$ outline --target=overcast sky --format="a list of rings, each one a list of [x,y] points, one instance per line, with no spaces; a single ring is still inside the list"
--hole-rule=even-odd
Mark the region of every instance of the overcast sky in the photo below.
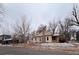
[[[67,4],[69,3],[59,3],[55,4],[57,3],[48,4],[44,3],[46,4],[42,3],[44,4],[39,3],[41,4],[38,3],[34,4],[35,3],[31,4],[27,4],[26,2],[26,4],[22,3],[24,4],[19,3],[15,4],[16,3],[11,3],[7,4],[4,4],[4,6],[7,11],[8,16],[4,18],[7,19],[5,20],[11,24],[15,23],[15,21],[19,20],[22,15],[26,15],[27,19],[31,22],[31,26],[34,30],[35,29],[41,24],[46,24],[50,21],[53,21],[51,22],[56,21],[58,21],[56,20],[62,19],[70,15],[71,15],[72,9],[73,4],[71,3]],[[55,20],[52,19],[56,18],[55,19]]]

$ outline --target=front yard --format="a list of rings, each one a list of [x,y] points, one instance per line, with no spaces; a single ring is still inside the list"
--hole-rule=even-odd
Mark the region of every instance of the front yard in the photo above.
[[[26,48],[30,48],[38,50],[62,50],[67,51],[65,50],[70,51],[76,51],[77,50],[78,52],[79,48],[79,43],[45,43],[37,44],[39,43],[35,44],[16,44],[11,46],[15,47],[19,47]]]
[[[39,44],[20,44],[6,45],[0,45],[0,46],[4,46],[2,47],[6,46],[20,48],[26,48],[26,50],[29,48],[33,50],[42,51],[48,51],[55,52],[56,51],[60,52],[64,52],[72,54],[79,54],[79,43],[43,43]]]

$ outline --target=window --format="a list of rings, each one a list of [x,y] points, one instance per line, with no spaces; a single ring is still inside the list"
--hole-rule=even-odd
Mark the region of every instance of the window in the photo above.
[[[52,40],[55,40],[56,37],[52,36]]]
[[[48,36],[47,39],[48,40],[49,40]]]

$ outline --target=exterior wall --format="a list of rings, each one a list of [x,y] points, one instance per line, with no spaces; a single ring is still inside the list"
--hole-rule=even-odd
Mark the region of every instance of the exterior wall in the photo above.
[[[59,42],[59,37],[54,38],[54,39],[53,41],[52,36],[45,36],[45,43],[48,43]],[[34,37],[32,41],[37,43],[41,43],[43,38],[44,37],[36,37],[35,39]]]
[[[35,42],[36,42],[35,38],[34,37],[32,41]]]
[[[71,38],[70,39],[71,41],[76,40],[76,32],[72,35],[71,33]]]
[[[35,37],[37,38],[34,37],[32,41],[35,42],[40,42],[38,43],[42,42],[42,37]]]
[[[52,42],[52,36],[46,36],[45,38],[46,42]]]
[[[41,42],[41,37],[38,37],[36,38],[37,42]]]
[[[43,43],[47,43],[58,42],[59,41],[58,36],[59,35],[55,34],[52,38],[52,33],[50,32],[45,32],[43,36],[43,33],[36,33],[33,38],[32,41],[34,42],[41,43],[39,42]],[[45,39],[44,41],[43,37],[44,35]],[[57,37],[55,38],[54,39],[53,41],[53,38],[54,37]]]
[[[42,42],[43,37],[35,37],[37,38],[33,38],[33,42],[40,42],[38,43]],[[52,42],[52,36],[45,36],[45,42]]]

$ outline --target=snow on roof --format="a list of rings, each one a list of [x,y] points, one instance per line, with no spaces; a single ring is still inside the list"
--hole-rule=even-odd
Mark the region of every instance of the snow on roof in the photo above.
[[[4,39],[4,41],[11,40],[13,40],[11,38],[9,39]]]

